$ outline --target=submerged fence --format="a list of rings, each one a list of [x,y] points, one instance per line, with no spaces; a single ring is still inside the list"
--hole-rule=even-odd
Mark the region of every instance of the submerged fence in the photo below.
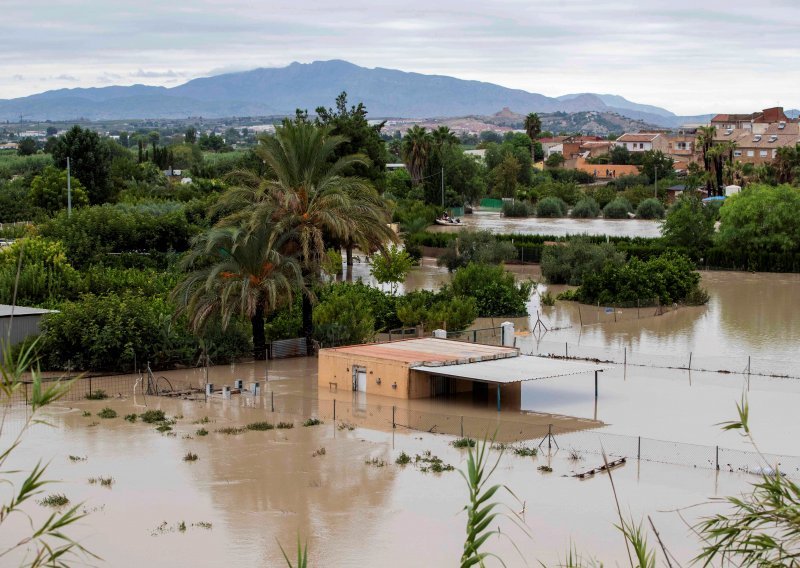
[[[341,430],[359,427],[390,432],[412,431],[480,439],[494,436],[497,443],[524,446],[550,452],[566,452],[577,460],[587,460],[589,455],[596,456],[601,464],[603,451],[611,459],[622,457],[644,461],[731,472],[758,474],[777,472],[800,479],[800,456],[766,454],[717,446],[668,441],[639,436],[614,434],[598,427],[598,423],[592,420],[538,413],[487,413],[484,407],[471,414],[461,406],[450,412],[441,408],[422,408],[369,401],[364,393],[345,393],[328,397],[279,393],[261,381],[260,395],[245,392],[232,396],[242,404],[262,408],[267,418],[275,421],[291,417],[302,419],[317,418]],[[147,392],[213,402],[223,398],[219,392],[206,397],[204,390],[205,382],[201,375],[192,379],[155,376],[149,379],[146,374],[141,377],[133,375],[102,377],[87,377],[76,380],[64,401],[80,401],[102,390],[109,399],[137,396],[148,396]],[[20,389],[10,402],[25,403],[31,385],[25,385],[27,390]]]
[[[729,374],[729,373],[786,378],[800,378],[800,360],[793,360],[761,357],[726,355],[710,355],[704,352],[675,353],[671,351],[663,353],[647,353],[626,348],[616,349],[607,347],[589,346],[567,342],[539,341],[533,336],[517,337],[517,345],[524,353],[534,355],[584,360],[625,365],[713,372]]]

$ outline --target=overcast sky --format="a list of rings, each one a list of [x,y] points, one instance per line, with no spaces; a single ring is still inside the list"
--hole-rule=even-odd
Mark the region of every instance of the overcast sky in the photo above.
[[[748,112],[770,106],[800,107],[800,38],[797,33],[800,16],[800,0],[569,0],[524,0],[471,2],[448,0],[400,1],[298,0],[283,3],[258,0],[139,0],[128,2],[109,0],[0,0],[0,100],[52,89],[138,83],[173,86],[197,77],[229,71],[341,58],[366,67],[382,67],[487,81],[552,96],[576,92],[613,93],[638,102],[659,105],[680,114],[716,112]]]

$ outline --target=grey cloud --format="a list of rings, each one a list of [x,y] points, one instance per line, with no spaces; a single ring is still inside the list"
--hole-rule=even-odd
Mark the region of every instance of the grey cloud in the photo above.
[[[172,70],[160,71],[156,71],[152,70],[146,71],[140,68],[135,72],[129,74],[130,77],[143,78],[177,78],[185,76],[185,73],[177,72]]]

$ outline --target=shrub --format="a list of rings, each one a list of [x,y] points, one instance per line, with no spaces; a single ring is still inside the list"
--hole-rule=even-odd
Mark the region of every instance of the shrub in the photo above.
[[[128,414],[123,418],[127,421],[133,423],[135,423],[137,419],[137,415],[135,414]]]
[[[538,202],[537,208],[537,216],[542,217],[548,217],[552,218],[565,216],[567,211],[567,206],[563,199],[556,197],[547,197]]]
[[[666,254],[644,261],[634,258],[624,265],[617,267],[608,262],[600,272],[585,275],[582,285],[575,295],[583,302],[592,303],[629,305],[633,306],[653,301],[668,304],[690,300],[696,302],[705,296],[699,290],[700,276],[693,264],[687,257],[673,253]]]
[[[84,396],[88,400],[103,400],[108,398],[107,394],[103,389],[99,389],[90,392]]]
[[[251,423],[246,426],[247,429],[253,431],[266,431],[274,429],[274,426],[268,422],[264,421],[260,422]]]
[[[450,330],[462,330],[472,324],[478,314],[476,299],[469,297],[452,297],[447,290],[437,293],[422,290],[409,293],[397,300],[397,315],[403,326],[412,327],[422,324],[426,329],[444,328]]]
[[[598,204],[601,209],[610,202],[617,197],[617,191],[615,187],[611,185],[601,185],[587,188],[585,190],[586,195],[594,199]]]
[[[628,218],[628,213],[632,212],[632,208],[630,202],[623,197],[617,197],[606,205],[603,209],[603,214],[604,218],[617,219]]]
[[[646,219],[660,219],[664,217],[665,209],[659,200],[655,198],[650,198],[641,201],[636,210],[636,214],[637,218]]]
[[[74,297],[79,287],[80,275],[68,261],[62,243],[37,236],[32,236],[16,240],[11,246],[0,248],[0,303],[11,304],[16,289],[16,301],[18,305],[36,305],[47,301]],[[19,268],[19,278],[16,277]]]
[[[308,418],[303,424],[304,427],[310,427],[323,424],[322,423],[322,421],[317,418]]]
[[[204,428],[201,428],[196,431],[196,435],[200,437],[207,436],[209,432],[208,431],[208,430]]]
[[[586,237],[573,237],[564,244],[545,247],[542,255],[541,264],[542,275],[552,284],[561,284],[580,285],[583,281],[585,275],[599,272],[608,262],[617,267],[625,263],[625,255],[617,251],[613,244],[609,243],[594,244]]]
[[[277,429],[290,429],[294,428],[294,424],[290,422],[279,422],[276,426]]]
[[[600,212],[600,208],[597,202],[592,197],[587,197],[578,201],[573,208],[570,215],[575,218],[595,218],[599,216]]]
[[[166,416],[163,410],[158,409],[156,410],[149,410],[142,413],[139,417],[142,421],[149,424],[163,422],[166,420]]]
[[[529,206],[526,202],[514,200],[516,201],[504,201],[502,211],[503,217],[516,218],[523,218],[527,217],[531,214],[531,210]]]
[[[522,316],[527,315],[527,303],[530,297],[533,286],[531,282],[516,283],[514,275],[506,271],[502,265],[495,266],[491,265],[471,263],[467,266],[456,270],[453,276],[451,287],[454,296],[470,297],[475,299],[478,315],[483,317],[498,316]]]
[[[37,502],[42,506],[55,508],[59,508],[66,505],[71,501],[63,494],[51,494]]]
[[[372,313],[370,304],[364,296],[350,286],[340,286],[331,290],[313,309],[314,334],[319,342],[326,346],[330,346],[363,343],[372,338],[375,332],[375,319]]]
[[[451,442],[451,445],[456,448],[467,448],[467,447],[471,448],[475,447],[476,443],[474,439],[463,437],[465,438],[459,438]]]
[[[446,244],[447,250],[437,258],[437,265],[447,267],[449,271],[465,266],[472,262],[491,264],[495,264],[514,259],[516,255],[515,247],[511,242],[498,240],[496,236],[489,231],[462,231]]]
[[[774,186],[760,185],[750,185],[740,193],[727,199],[720,210],[721,227],[716,241],[719,246],[730,251],[753,253],[780,253],[797,252],[800,247],[800,224],[797,213],[800,208],[800,189],[787,185]]]
[[[189,462],[193,462],[198,460],[198,455],[190,451],[184,455],[183,460]]]
[[[117,412],[113,409],[109,407],[105,407],[96,415],[99,417],[105,419],[112,419],[117,417]]]

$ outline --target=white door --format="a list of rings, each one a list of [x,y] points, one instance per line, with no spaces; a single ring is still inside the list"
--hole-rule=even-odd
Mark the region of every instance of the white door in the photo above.
[[[358,369],[357,373],[356,390],[360,392],[366,392],[367,382],[367,374],[365,369]]]

